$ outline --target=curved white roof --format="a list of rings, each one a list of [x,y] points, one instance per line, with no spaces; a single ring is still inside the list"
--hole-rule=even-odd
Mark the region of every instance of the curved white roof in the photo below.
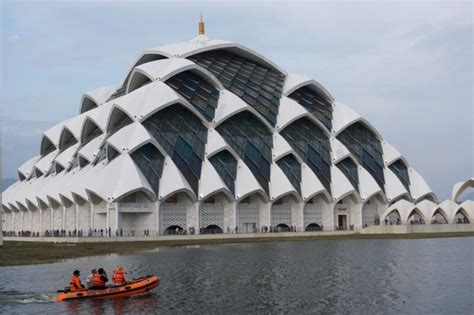
[[[452,194],[452,200],[456,202],[457,200],[467,188],[472,187],[474,187],[474,177],[472,177],[464,181],[456,183],[453,187]]]
[[[401,198],[411,198],[427,209],[432,205],[423,199],[436,198],[422,177],[413,169],[409,167],[410,186],[408,191],[388,166],[399,158],[408,163],[398,150],[384,141],[376,129],[359,114],[347,106],[335,100],[323,86],[311,78],[287,73],[265,57],[241,45],[227,41],[207,39],[204,35],[191,41],[145,50],[130,70],[124,82],[130,86],[135,76],[139,79],[135,89],[124,90],[124,86],[111,86],[84,93],[80,109],[88,111],[57,124],[45,132],[44,136],[55,146],[55,150],[43,157],[37,156],[22,165],[18,170],[24,177],[31,177],[31,172],[36,168],[45,174],[55,162],[67,168],[75,154],[92,164],[102,146],[106,143],[122,154],[109,162],[107,158],[97,165],[88,165],[47,177],[33,178],[16,183],[2,194],[4,207],[38,206],[40,201],[61,203],[68,200],[73,201],[75,195],[87,200],[93,192],[108,202],[113,202],[132,192],[141,191],[158,200],[163,200],[178,192],[185,192],[194,202],[221,191],[236,202],[254,193],[261,194],[267,202],[292,194],[298,200],[305,201],[322,193],[328,202],[333,203],[351,194],[361,203],[380,193],[384,203],[389,204]],[[191,134],[181,135],[192,146],[199,142],[201,149],[204,141],[204,153],[200,148],[199,158],[203,159],[200,170],[198,191],[194,192],[181,171],[183,163],[173,153],[186,155],[190,151],[178,146],[176,137],[154,138],[142,124],[148,117],[174,104],[181,104],[198,118],[207,129],[207,135],[201,134],[199,140],[194,140]],[[326,190],[316,175],[293,148],[296,143],[303,150],[309,150],[303,140],[295,138],[295,144],[281,136],[281,130],[303,117],[307,117],[323,130],[330,140],[331,167],[331,192]],[[366,169],[362,168],[346,146],[335,138],[338,134],[356,122],[361,122],[377,135],[382,142],[385,182],[385,192]],[[185,91],[176,91],[163,82],[188,69],[209,80],[220,91],[215,110],[208,108],[212,122],[208,121],[201,112],[209,99],[192,84],[187,86],[193,94],[193,100]],[[216,70],[210,66],[206,68],[193,62],[191,56],[214,49],[223,49],[261,65],[254,74],[250,69],[235,67],[226,74],[214,76]],[[165,157],[162,176],[159,181],[159,187],[151,187],[145,176],[132,159],[134,150],[147,143],[152,143]],[[307,86],[323,94],[332,104],[332,131],[328,129],[318,118],[297,102],[287,96],[297,90]],[[235,131],[238,144],[226,142],[219,132],[220,128],[233,128],[231,123],[224,124],[228,119],[243,111],[248,111],[254,115],[265,125],[272,137],[273,145],[264,147],[265,136],[254,130]],[[220,175],[207,159],[223,150],[229,151],[238,163],[233,197]],[[287,154],[293,154],[301,166],[301,193],[296,192],[287,175],[276,163]],[[250,169],[265,168],[266,164],[257,162],[262,157],[255,150],[265,150],[266,158],[271,151],[270,165],[266,171],[270,178],[268,194]],[[352,158],[358,167],[359,187],[354,187],[336,164],[348,157]],[[123,113],[134,121],[111,134],[108,130],[108,123],[115,123],[116,113]],[[84,129],[89,133],[88,120],[92,121],[103,133],[85,144],[80,143]],[[60,136],[67,129],[79,142],[59,153]],[[453,198],[457,198],[466,185],[472,185],[473,178],[464,183],[459,183],[453,190]],[[442,210],[449,216],[453,215],[452,205],[444,204]],[[401,199],[395,205],[405,205],[406,211],[412,209]],[[274,70],[281,75],[268,74],[264,68]],[[164,147],[174,150],[171,156],[165,153]],[[248,141],[246,132],[253,132],[252,141]],[[195,125],[191,127],[194,133],[200,132]],[[420,209],[428,218],[431,212]],[[173,126],[168,126],[170,133],[175,132]],[[194,97],[200,97],[199,102]]]

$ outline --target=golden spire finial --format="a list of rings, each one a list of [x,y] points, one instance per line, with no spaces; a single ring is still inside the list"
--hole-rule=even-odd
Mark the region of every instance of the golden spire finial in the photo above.
[[[198,34],[201,35],[205,35],[205,25],[202,17],[202,13],[201,11],[200,21],[198,25],[199,25],[198,28]]]

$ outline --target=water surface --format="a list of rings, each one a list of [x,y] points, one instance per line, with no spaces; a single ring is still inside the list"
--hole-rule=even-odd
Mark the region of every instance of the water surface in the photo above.
[[[54,314],[73,313],[86,314],[209,313],[286,313],[290,314],[313,313],[332,314],[336,313],[377,314],[474,314],[474,238],[461,238],[400,240],[333,240],[277,242],[246,244],[195,246],[160,248],[154,251],[127,255],[113,255],[69,260],[54,264],[0,268],[0,314],[24,314],[33,313]],[[130,276],[157,274],[161,277],[161,285],[149,295],[108,301],[85,301],[54,303],[55,290],[67,285],[73,270],[77,268],[81,270],[83,280],[91,268],[103,267],[111,274],[116,264],[125,264]]]

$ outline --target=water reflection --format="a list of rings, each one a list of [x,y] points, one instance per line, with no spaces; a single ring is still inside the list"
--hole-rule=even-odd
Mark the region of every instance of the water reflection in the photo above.
[[[130,255],[113,255],[72,260],[48,265],[0,268],[0,313],[23,313],[126,314],[169,313],[266,313],[270,312],[297,313],[381,313],[386,314],[409,313],[469,313],[474,307],[472,297],[474,278],[472,270],[473,238],[454,239],[406,240],[355,240],[290,242],[166,248],[154,251]],[[80,268],[85,275],[92,268],[103,267],[110,273],[117,264],[125,265],[131,277],[147,274],[158,274],[161,278],[161,284],[152,294],[122,299],[57,303],[52,302],[55,290],[66,286],[73,269]]]

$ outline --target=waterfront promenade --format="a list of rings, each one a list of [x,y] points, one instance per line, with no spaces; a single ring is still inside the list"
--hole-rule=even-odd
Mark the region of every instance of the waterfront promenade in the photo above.
[[[277,240],[319,239],[344,238],[358,237],[369,238],[372,236],[377,239],[381,236],[388,237],[392,234],[395,239],[399,235],[423,234],[426,238],[431,234],[436,237],[443,236],[443,234],[453,234],[458,233],[462,234],[471,233],[474,237],[474,224],[432,224],[430,225],[390,225],[372,226],[354,231],[325,231],[303,232],[258,233],[226,234],[164,235],[135,236],[71,237],[33,237],[5,236],[3,241],[42,242],[65,243],[88,243],[121,242],[154,241],[164,244],[171,243],[176,245],[183,244],[250,242],[268,241]]]

